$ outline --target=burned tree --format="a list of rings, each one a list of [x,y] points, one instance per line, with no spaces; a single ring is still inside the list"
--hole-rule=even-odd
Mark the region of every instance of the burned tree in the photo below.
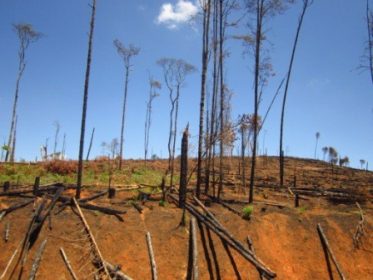
[[[211,0],[203,0],[201,3],[203,11],[203,22],[202,45],[202,62],[201,85],[200,110],[199,129],[198,149],[197,176],[197,180],[196,195],[198,199],[200,195],[201,182],[202,168],[202,159],[203,139],[203,135],[204,113],[206,90],[206,80],[208,64],[209,42],[209,32],[210,18],[211,4]]]
[[[282,106],[281,115],[280,128],[280,132],[279,155],[279,162],[280,168],[279,172],[280,180],[280,186],[283,187],[284,179],[284,163],[283,140],[283,131],[284,125],[285,109],[288,90],[292,71],[294,59],[300,33],[303,22],[304,16],[308,8],[312,4],[313,0],[303,0],[303,5],[300,17],[299,16],[298,24],[292,50],[286,81],[283,99]]]
[[[161,89],[161,83],[158,81],[150,77],[149,80],[150,89],[149,92],[149,97],[147,103],[146,113],[145,124],[145,130],[144,151],[144,156],[145,162],[147,161],[147,157],[149,145],[149,140],[151,121],[152,107],[152,103],[155,98],[159,96],[159,95],[156,91],[160,89]]]
[[[13,25],[14,31],[16,32],[20,42],[18,53],[19,63],[18,68],[18,72],[16,81],[16,85],[14,98],[13,105],[11,122],[7,147],[5,158],[5,161],[9,161],[11,156],[15,152],[11,152],[16,148],[12,145],[16,143],[13,138],[15,134],[16,127],[17,109],[19,93],[20,82],[27,64],[26,57],[26,52],[30,44],[36,42],[43,35],[39,32],[37,32],[31,24],[23,23]]]
[[[369,4],[369,0],[367,0],[366,3],[366,14],[367,30],[368,34],[367,47],[367,52],[368,68],[370,72],[371,79],[372,85],[373,83],[373,12],[370,8]]]
[[[125,77],[124,94],[122,112],[121,124],[120,145],[119,166],[119,170],[121,170],[122,166],[123,154],[124,134],[125,116],[126,112],[126,108],[128,89],[129,73],[131,69],[131,58],[139,54],[140,50],[141,49],[132,45],[129,45],[129,47],[126,47],[117,39],[114,40],[114,45],[116,48],[119,55],[123,60],[125,69]]]
[[[315,137],[316,137],[316,141],[314,155],[315,160],[317,157],[317,153],[318,141],[320,137],[320,133],[318,132],[316,132]]]
[[[55,133],[54,144],[53,155],[53,159],[56,159],[57,152],[58,138],[60,129],[60,125],[58,121],[55,121],[53,125],[55,126]]]
[[[76,198],[79,199],[81,190],[83,170],[83,160],[84,144],[85,132],[86,118],[88,98],[88,94],[89,82],[91,62],[92,52],[92,47],[94,27],[95,20],[96,4],[96,0],[92,0],[92,10],[90,22],[90,28],[88,44],[88,50],[86,66],[85,81],[84,87],[83,104],[82,113],[81,128],[80,135],[79,156],[77,182]]]
[[[171,187],[173,184],[174,166],[177,126],[179,103],[179,99],[181,91],[181,88],[184,84],[187,75],[192,73],[196,71],[196,68],[192,65],[181,59],[167,58],[163,58],[159,60],[158,59],[157,64],[162,68],[165,84],[169,92],[169,97],[171,105],[170,114],[170,124],[168,144],[168,150],[169,156],[167,173],[170,173],[171,178],[170,183]]]

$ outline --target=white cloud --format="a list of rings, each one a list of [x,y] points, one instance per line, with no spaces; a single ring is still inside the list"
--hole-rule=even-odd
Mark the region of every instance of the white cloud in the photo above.
[[[176,4],[166,3],[161,6],[160,12],[157,18],[157,23],[161,24],[165,24],[168,28],[173,29],[177,28],[181,24],[185,23],[192,19],[198,12],[198,6],[190,1],[182,0],[178,0]]]

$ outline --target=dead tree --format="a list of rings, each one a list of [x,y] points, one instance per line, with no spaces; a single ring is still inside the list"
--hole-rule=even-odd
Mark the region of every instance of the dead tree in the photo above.
[[[147,102],[147,106],[145,122],[145,131],[144,150],[144,154],[145,164],[147,160],[147,159],[149,144],[150,131],[151,123],[152,107],[152,103],[155,98],[159,96],[159,94],[155,91],[161,89],[161,83],[158,81],[150,77],[149,80],[150,89],[149,92],[149,97]]]
[[[179,105],[179,100],[181,89],[185,82],[186,76],[196,71],[196,68],[192,65],[181,59],[167,58],[163,58],[157,61],[157,63],[162,69],[165,82],[169,92],[169,97],[171,105],[170,114],[170,124],[168,144],[168,152],[169,156],[167,173],[170,173],[170,185],[172,188],[173,184],[174,166],[177,125]]]
[[[26,65],[26,51],[31,43],[36,42],[42,35],[41,33],[36,31],[32,25],[27,23],[23,24],[18,24],[12,25],[19,39],[20,43],[18,54],[19,59],[18,72],[16,81],[16,85],[14,98],[13,105],[12,115],[10,128],[6,154],[5,157],[5,161],[9,161],[10,157],[10,153],[12,149],[15,149],[15,147],[12,147],[13,139],[14,132],[16,128],[17,105],[18,103],[20,82],[24,72]]]
[[[81,190],[83,171],[83,164],[84,142],[85,134],[86,118],[88,98],[88,94],[89,82],[91,63],[92,53],[92,47],[94,27],[95,20],[96,4],[96,0],[92,0],[92,10],[90,22],[90,28],[88,44],[88,50],[86,66],[85,81],[84,87],[83,104],[82,113],[81,128],[80,135],[79,156],[77,182],[76,198],[79,199]]]
[[[264,87],[268,82],[269,77],[273,74],[272,66],[270,62],[269,57],[265,55],[264,51],[266,38],[265,33],[265,23],[268,18],[274,16],[284,10],[287,2],[293,2],[290,0],[285,0],[281,1],[275,0],[248,0],[246,4],[248,13],[254,15],[255,27],[247,38],[247,43],[251,46],[254,57],[254,94],[253,137],[250,180],[249,203],[253,202],[256,166],[257,140],[260,129],[259,128],[259,107],[262,97]]]
[[[89,160],[89,156],[92,148],[94,136],[95,131],[95,127],[94,129],[93,127],[91,135],[90,140],[89,146],[86,158],[86,162],[87,161]]]
[[[126,47],[117,39],[114,40],[114,45],[116,48],[119,55],[123,60],[125,69],[125,77],[124,94],[122,110],[121,126],[120,143],[119,166],[119,170],[121,170],[122,166],[123,154],[124,134],[125,116],[126,112],[126,108],[128,89],[129,73],[131,70],[131,58],[139,54],[140,50],[141,49],[131,44],[130,43],[129,47]]]
[[[188,126],[187,126],[183,134],[181,148],[180,178],[179,197],[179,206],[180,208],[184,208],[184,206],[186,199],[187,186],[188,168],[188,134],[189,134],[188,130]]]
[[[57,150],[58,140],[59,133],[60,129],[60,125],[58,121],[55,121],[54,124],[56,130],[55,131],[54,147],[53,152],[53,159],[56,159]]]
[[[304,16],[308,8],[312,4],[313,0],[303,0],[303,6],[300,17],[299,16],[298,24],[292,50],[289,67],[288,69],[284,93],[282,105],[281,115],[280,128],[280,133],[279,156],[279,164],[280,168],[279,172],[280,180],[280,186],[283,187],[284,181],[284,162],[283,139],[283,131],[284,125],[285,109],[288,90],[289,85],[292,71],[295,54],[301,29],[303,22]],[[318,139],[318,136],[315,137]]]
[[[200,110],[199,129],[198,149],[197,170],[197,179],[196,194],[199,199],[202,177],[201,179],[202,173],[202,161],[203,137],[204,133],[203,131],[204,117],[204,113],[206,90],[206,80],[208,64],[209,42],[209,32],[210,18],[211,4],[211,0],[205,0],[201,2],[203,13],[203,22],[202,45],[202,62],[201,85]]]
[[[367,49],[368,55],[367,53],[368,65],[368,70],[369,68],[372,83],[373,85],[373,11],[370,9],[369,4],[369,0],[367,0],[366,3],[366,16],[367,28],[368,36],[367,45]]]

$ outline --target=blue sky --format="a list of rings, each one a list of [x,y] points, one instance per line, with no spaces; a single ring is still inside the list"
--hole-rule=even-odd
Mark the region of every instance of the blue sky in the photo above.
[[[313,157],[315,144],[315,132],[321,132],[318,156],[322,159],[321,146],[334,146],[342,156],[349,155],[352,166],[359,166],[359,159],[367,159],[373,166],[373,89],[368,72],[357,71],[366,41],[365,10],[365,1],[315,0],[306,16],[296,55],[292,80],[289,88],[285,128],[285,146],[287,155],[303,157]],[[181,58],[193,64],[200,70],[188,77],[181,94],[179,129],[189,122],[191,131],[192,155],[197,153],[201,57],[201,43],[200,22],[186,23],[187,19],[197,11],[196,1],[167,0],[163,1],[98,0],[93,50],[87,121],[87,140],[93,126],[97,129],[91,156],[96,156],[102,153],[101,143],[119,136],[124,77],[123,65],[113,46],[113,41],[116,37],[125,44],[133,43],[141,48],[140,54],[133,59],[133,67],[130,77],[124,152],[125,158],[139,158],[143,156],[145,110],[148,93],[148,73],[162,82],[162,74],[155,62],[162,57]],[[45,35],[41,40],[29,47],[27,54],[27,66],[21,84],[18,112],[19,118],[16,158],[32,160],[40,156],[40,147],[48,136],[51,150],[54,134],[53,122],[59,121],[61,128],[59,145],[61,149],[63,132],[67,134],[67,156],[77,159],[90,11],[88,0],[77,0],[54,1],[48,0],[10,1],[0,0],[0,140],[4,141],[8,135],[18,62],[18,39],[12,28],[13,23],[28,22]],[[271,43],[269,50],[276,76],[271,79],[265,91],[261,113],[263,114],[287,68],[300,7],[298,3],[282,14],[267,23],[268,37]],[[230,55],[227,61],[227,71],[226,82],[234,93],[232,101],[232,118],[236,119],[239,114],[253,112],[252,57],[246,54],[240,42],[229,39],[227,45]],[[160,156],[167,157],[168,117],[170,105],[167,92],[164,87],[153,104],[153,119],[150,137],[150,151]],[[270,154],[278,154],[280,103],[278,98],[264,127],[260,142]],[[227,31],[229,36],[243,34],[248,31],[244,20],[240,26]]]

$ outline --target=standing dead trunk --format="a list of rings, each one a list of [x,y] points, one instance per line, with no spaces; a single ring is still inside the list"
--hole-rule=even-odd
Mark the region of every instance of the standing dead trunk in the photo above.
[[[187,186],[188,168],[188,126],[187,126],[183,134],[181,148],[181,154],[180,173],[180,177],[179,198],[179,208],[184,208],[185,203],[186,199]]]
[[[203,31],[202,38],[203,36],[202,49],[202,63],[201,84],[201,88],[200,109],[199,130],[198,151],[197,174],[197,183],[196,194],[199,199],[202,177],[201,179],[202,171],[202,161],[203,139],[204,131],[203,133],[204,115],[205,100],[206,90],[206,78],[208,63],[208,58],[209,36],[210,11],[211,0],[207,0],[202,3],[203,7]]]
[[[262,34],[263,10],[264,0],[258,0],[256,10],[257,13],[256,18],[257,22],[256,29],[255,52],[255,68],[254,91],[254,103],[253,138],[252,154],[251,163],[250,185],[249,196],[249,203],[253,202],[255,178],[256,162],[257,143],[258,127],[257,129],[258,123],[258,108],[259,104],[258,103],[259,99],[260,67],[261,52]]]
[[[290,81],[295,53],[297,46],[299,36],[305,14],[312,1],[307,0],[303,0],[303,8],[300,16],[299,19],[296,33],[293,46],[292,51],[290,62],[287,75],[284,94],[282,105],[281,117],[280,126],[280,141],[279,152],[280,152],[279,156],[280,172],[279,171],[280,179],[280,187],[283,187],[284,181],[284,162],[283,139],[283,132],[284,122],[285,108],[288,90],[288,88]]]
[[[220,195],[223,188],[223,163],[224,147],[223,143],[224,131],[224,99],[225,101],[224,94],[224,86],[223,63],[223,24],[224,26],[223,19],[223,0],[220,0],[219,3],[219,69],[220,73],[219,77],[220,87],[220,144],[219,167],[219,184],[217,196],[217,199],[220,200]]]
[[[94,129],[93,127],[90,139],[90,142],[86,158],[86,161],[90,160],[89,159],[90,153],[92,148],[94,135],[95,131],[95,127]]]
[[[125,85],[123,103],[122,112],[121,127],[120,146],[119,165],[119,170],[123,169],[122,168],[123,153],[124,137],[124,127],[125,123],[126,105],[127,101],[128,85],[129,67],[130,66],[126,66],[125,75]]]
[[[88,44],[88,51],[86,67],[85,79],[84,90],[83,101],[82,116],[80,136],[79,155],[77,183],[76,198],[79,199],[81,190],[83,171],[83,162],[84,144],[85,132],[86,118],[88,98],[88,94],[89,82],[91,62],[92,48],[93,36],[95,19],[96,5],[96,0],[92,0],[92,10],[90,22],[90,28]]]

